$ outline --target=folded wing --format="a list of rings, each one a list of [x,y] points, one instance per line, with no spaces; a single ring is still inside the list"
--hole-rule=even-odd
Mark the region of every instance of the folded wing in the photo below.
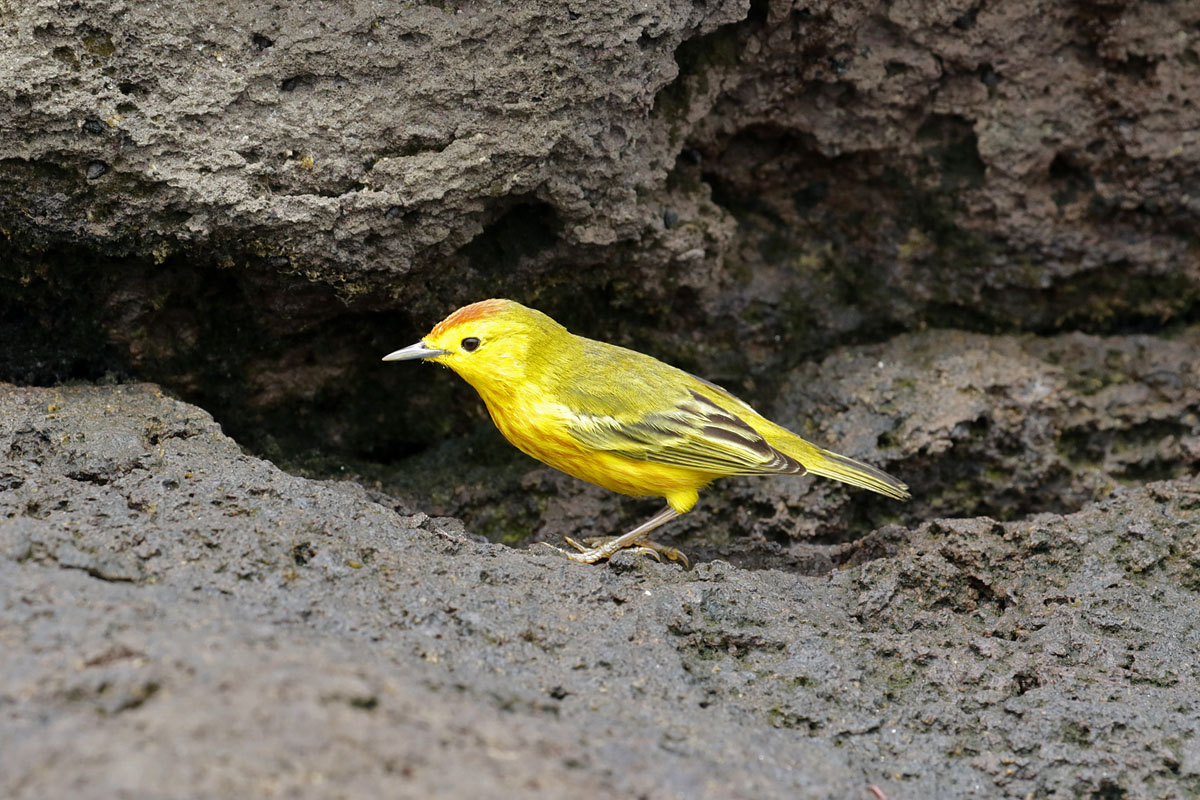
[[[574,412],[567,428],[578,442],[592,449],[614,453],[631,459],[669,464],[717,474],[799,474],[807,471],[801,463],[770,445],[754,428],[738,416],[697,391],[690,389],[688,395],[671,408],[646,412],[635,418],[622,419],[611,416]]]

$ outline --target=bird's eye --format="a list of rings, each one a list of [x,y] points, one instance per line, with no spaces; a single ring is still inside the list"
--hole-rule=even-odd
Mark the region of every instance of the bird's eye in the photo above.
[[[462,349],[468,352],[474,352],[481,344],[480,339],[473,337],[467,337],[462,340],[461,345]]]

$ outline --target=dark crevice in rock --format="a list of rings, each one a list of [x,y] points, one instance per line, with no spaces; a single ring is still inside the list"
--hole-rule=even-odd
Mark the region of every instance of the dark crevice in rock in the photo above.
[[[376,428],[381,412],[377,388],[346,396],[328,380],[337,374],[358,376],[350,382],[367,388],[377,381],[385,387],[397,377],[380,369],[377,358],[397,344],[388,338],[410,328],[369,310],[349,311],[332,290],[302,281],[276,278],[254,267],[222,269],[170,257],[163,265],[131,259],[102,258],[86,249],[44,250],[35,261],[13,258],[0,268],[0,336],[7,346],[0,350],[0,380],[29,385],[75,381],[152,380],[213,412],[247,447],[279,457],[320,449],[365,454],[388,452],[396,438]],[[347,416],[352,405],[358,422]]]
[[[562,224],[554,208],[550,204],[522,196],[511,196],[491,204],[484,215],[483,230],[456,253],[456,258],[465,261],[467,266],[476,273],[483,284],[491,287],[501,283],[505,277],[520,274],[521,268],[556,245],[561,234]]]
[[[674,52],[678,73],[674,79],[655,94],[653,110],[654,116],[670,125],[673,142],[678,143],[683,131],[680,125],[687,116],[695,95],[708,95],[710,88],[710,71],[714,69],[729,69],[737,64],[744,39],[748,32],[759,28],[766,19],[767,4],[763,2],[752,2],[748,19],[720,27],[707,34],[683,41]]]
[[[1074,328],[1094,333],[1125,333],[1156,329],[1168,318],[1183,326],[1200,320],[1200,290],[1186,271],[1138,273],[1119,259],[1072,272],[1044,286],[1031,286],[1018,259],[1001,240],[983,236],[964,226],[963,195],[980,188],[986,174],[970,119],[951,115],[932,115],[916,133],[924,158],[912,174],[905,174],[868,155],[829,157],[819,152],[810,136],[769,125],[746,127],[706,156],[702,179],[712,186],[713,201],[737,218],[743,242],[744,268],[787,298],[786,307],[806,309],[805,321],[820,319],[824,338],[796,335],[792,356],[809,357],[834,343],[880,341],[900,331],[926,327],[950,327],[989,333],[1031,331],[1046,334]],[[1094,183],[1087,166],[1062,152],[1050,164],[1049,177],[1058,204],[1090,203]],[[982,286],[964,264],[995,264],[996,279]],[[1143,224],[1120,211],[1121,224]],[[1169,216],[1161,216],[1156,224],[1174,227]],[[752,172],[754,165],[769,165],[771,172]],[[787,331],[787,320],[781,316],[775,327]]]

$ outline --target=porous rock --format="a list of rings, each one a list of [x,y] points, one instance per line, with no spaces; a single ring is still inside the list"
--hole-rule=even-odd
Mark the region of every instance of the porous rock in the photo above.
[[[519,796],[862,797],[873,787],[893,796],[1176,796],[1196,778],[1186,743],[1197,735],[1195,653],[1200,485],[1187,477],[1124,490],[1068,516],[1045,514],[1006,524],[986,519],[944,520],[875,536],[875,553],[823,578],[709,562],[690,572],[621,553],[608,568],[577,565],[545,550],[516,550],[472,540],[451,524],[410,512],[354,483],[305,481],[240,452],[203,411],[168,398],[150,384],[0,391],[0,574],[5,590],[0,615],[0,790],[10,798],[56,796],[84,786],[94,797],[277,794],[429,796]]]

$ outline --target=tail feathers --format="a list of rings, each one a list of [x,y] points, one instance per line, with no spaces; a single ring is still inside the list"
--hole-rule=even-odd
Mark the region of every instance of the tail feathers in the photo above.
[[[901,500],[910,498],[907,485],[898,479],[879,469],[827,450],[821,449],[820,453],[821,459],[806,459],[805,466],[808,472],[869,490]]]

